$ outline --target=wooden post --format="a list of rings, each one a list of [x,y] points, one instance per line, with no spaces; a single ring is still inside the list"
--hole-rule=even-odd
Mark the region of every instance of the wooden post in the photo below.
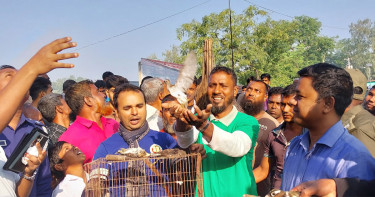
[[[215,65],[214,63],[214,59],[212,51],[212,39],[206,39],[204,45],[203,54],[202,75],[202,79],[200,84],[198,88],[197,89],[195,99],[199,108],[201,109],[205,109],[208,103],[209,103],[207,93],[208,81],[209,75],[211,71]]]

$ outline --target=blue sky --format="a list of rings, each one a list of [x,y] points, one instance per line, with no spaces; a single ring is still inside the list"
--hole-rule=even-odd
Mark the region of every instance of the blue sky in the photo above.
[[[42,46],[59,37],[70,36],[78,43],[78,48],[92,44],[104,39],[120,34],[202,3],[207,0],[139,0],[135,1],[117,0],[98,1],[72,0],[59,1],[51,0],[17,1],[0,0],[0,26],[1,30],[0,39],[0,65],[9,64],[19,68]],[[138,61],[155,53],[160,59],[164,51],[170,49],[172,45],[177,45],[181,43],[176,36],[176,29],[185,23],[189,23],[194,19],[200,21],[202,17],[214,12],[218,13],[228,7],[228,0],[212,0],[193,9],[157,23],[106,41],[78,50],[80,57],[74,60],[67,61],[77,65],[72,69],[58,69],[49,73],[52,81],[73,75],[95,80],[101,78],[101,74],[108,70],[132,80],[138,80]],[[320,34],[333,37],[345,38],[350,36],[348,26],[360,19],[369,18],[375,22],[375,1],[371,0],[287,0],[231,0],[231,6],[235,13],[240,13],[252,3],[290,16],[296,16],[305,15],[319,19],[323,26]],[[276,20],[282,19],[291,20],[287,17],[276,13],[270,12],[271,17]]]

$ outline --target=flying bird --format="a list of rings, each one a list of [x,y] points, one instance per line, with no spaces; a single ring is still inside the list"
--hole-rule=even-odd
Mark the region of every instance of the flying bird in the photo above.
[[[197,60],[196,56],[194,52],[189,52],[183,64],[184,65],[182,69],[180,69],[179,75],[175,84],[175,85],[170,87],[169,90],[171,95],[175,97],[182,106],[186,108],[188,102],[186,92],[191,85],[192,85],[197,68]]]

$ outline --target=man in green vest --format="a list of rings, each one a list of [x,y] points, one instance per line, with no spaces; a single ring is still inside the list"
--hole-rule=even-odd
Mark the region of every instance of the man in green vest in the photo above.
[[[254,117],[239,112],[233,104],[234,99],[237,93],[238,89],[236,85],[237,77],[233,70],[225,67],[215,67],[210,74],[208,84],[207,92],[210,103],[206,108],[202,110],[195,106],[195,114],[176,103],[162,106],[170,109],[170,110],[177,119],[175,127],[178,143],[183,149],[195,142],[203,144],[206,151],[207,158],[202,161],[204,196],[241,196],[245,194],[257,195],[256,185],[252,170],[253,153],[259,129],[258,123]]]

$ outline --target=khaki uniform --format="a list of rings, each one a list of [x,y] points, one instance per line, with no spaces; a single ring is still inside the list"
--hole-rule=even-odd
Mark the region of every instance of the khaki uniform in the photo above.
[[[358,105],[354,107],[353,107],[343,114],[342,118],[341,118],[343,125],[349,132],[351,134],[361,141],[367,148],[373,157],[375,157],[375,116],[374,116],[362,107],[362,105]]]

